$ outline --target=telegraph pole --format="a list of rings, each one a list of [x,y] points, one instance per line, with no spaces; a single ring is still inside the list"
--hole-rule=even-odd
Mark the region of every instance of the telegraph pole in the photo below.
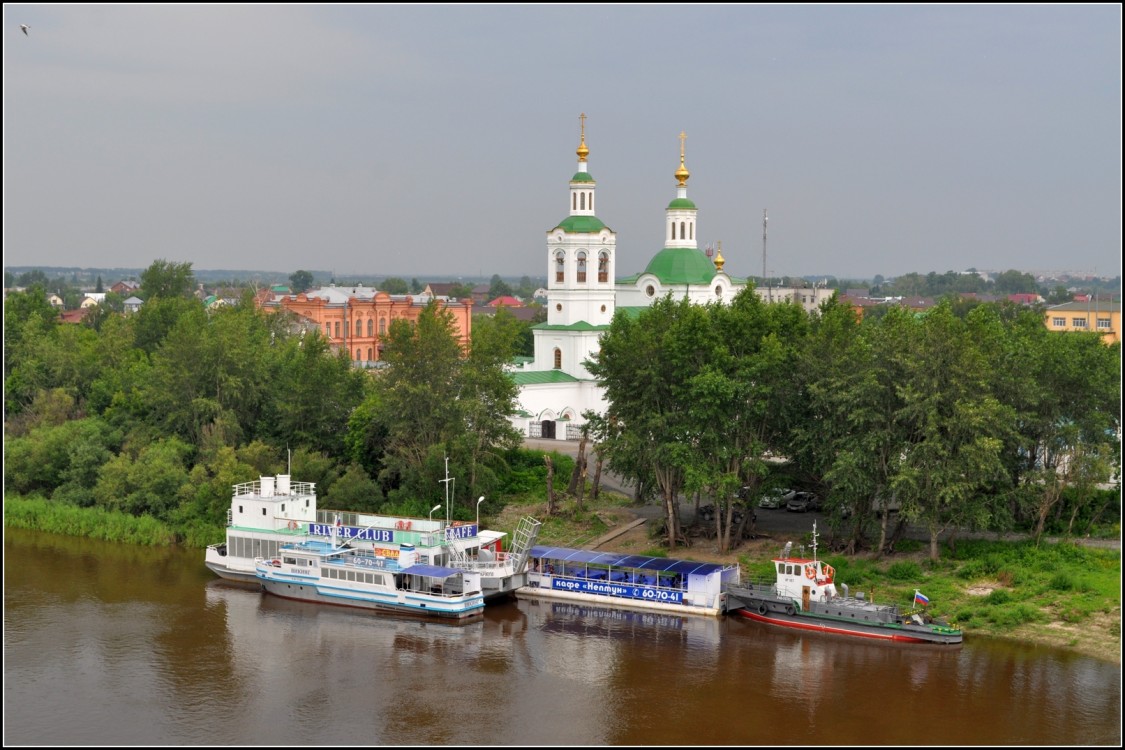
[[[768,220],[767,209],[763,209],[763,252],[762,250],[763,281],[767,286],[768,301],[772,304],[772,290],[769,285],[767,266],[767,224]]]

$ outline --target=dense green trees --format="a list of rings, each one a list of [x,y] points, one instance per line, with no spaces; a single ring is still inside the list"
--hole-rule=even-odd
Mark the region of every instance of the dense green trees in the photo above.
[[[938,555],[938,535],[951,528],[1000,528],[1031,523],[1041,534],[1050,515],[1068,514],[1067,526],[1102,502],[1095,487],[1110,480],[1120,465],[1120,346],[1105,347],[1095,334],[1059,335],[1046,330],[1038,313],[1000,305],[980,305],[958,316],[949,300],[922,316],[898,307],[859,323],[851,309],[831,302],[810,318],[794,304],[762,306],[752,293],[743,293],[728,306],[696,306],[666,298],[636,317],[616,316],[590,369],[604,383],[612,407],[606,416],[588,415],[597,441],[614,470],[637,481],[655,483],[664,498],[670,546],[675,546],[678,524],[674,499],[681,492],[703,491],[716,499],[720,548],[727,549],[734,489],[745,484],[756,490],[767,480],[766,452],[788,456],[790,477],[821,491],[846,546],[854,551],[875,531],[877,551],[894,545],[893,518],[921,523],[931,531],[931,556]]]
[[[454,461],[461,516],[468,518],[468,497],[495,488],[504,452],[519,441],[506,420],[513,407],[515,387],[501,372],[514,346],[514,321],[504,316],[482,327],[469,351],[463,353],[447,317],[433,305],[415,327],[402,320],[392,324],[387,371],[358,371],[317,332],[299,334],[286,313],[260,312],[249,297],[234,306],[206,309],[192,294],[191,264],[156,261],[141,277],[149,298],[138,315],[103,314],[96,326],[62,325],[39,287],[9,296],[5,308],[6,487],[14,492],[41,495],[55,501],[155,516],[186,531],[223,521],[232,485],[265,474],[288,472],[317,485],[326,502],[348,510],[375,511],[392,502],[405,511],[431,507],[447,454]]]

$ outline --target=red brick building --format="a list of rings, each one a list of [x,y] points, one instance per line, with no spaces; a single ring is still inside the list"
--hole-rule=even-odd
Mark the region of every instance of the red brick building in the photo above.
[[[429,295],[393,295],[358,285],[354,287],[325,287],[294,295],[261,295],[262,308],[289,310],[316,328],[327,337],[334,348],[346,351],[353,362],[369,365],[380,360],[383,342],[393,321],[403,319],[414,322],[433,297]],[[442,297],[436,297],[440,306],[452,314],[455,333],[462,347],[467,349],[471,333],[471,300],[454,302]]]

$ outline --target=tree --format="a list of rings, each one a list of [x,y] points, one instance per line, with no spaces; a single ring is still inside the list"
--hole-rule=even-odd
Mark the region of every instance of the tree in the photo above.
[[[103,287],[103,283],[101,275],[98,275],[96,280],[95,291],[97,293],[101,293],[104,291]]]
[[[410,289],[411,293],[416,295],[422,293],[425,287],[416,277],[411,279],[410,285]]]
[[[406,281],[397,277],[389,277],[383,280],[380,286],[380,290],[393,295],[403,295],[409,293],[409,287]]]
[[[141,275],[141,289],[138,296],[147,301],[158,297],[163,298],[188,297],[193,293],[195,286],[195,279],[191,267],[191,262],[176,263],[160,259],[153,262]]]
[[[498,274],[494,274],[490,280],[489,297],[490,300],[505,296],[510,296],[514,293],[512,289]]]
[[[314,278],[311,272],[304,270],[298,270],[289,276],[291,291],[295,294],[306,292],[313,286]]]

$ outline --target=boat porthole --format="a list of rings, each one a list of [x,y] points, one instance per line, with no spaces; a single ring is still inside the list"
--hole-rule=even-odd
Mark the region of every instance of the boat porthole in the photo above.
[[[767,607],[765,604],[761,604],[758,609],[759,614],[765,615],[767,612]]]

